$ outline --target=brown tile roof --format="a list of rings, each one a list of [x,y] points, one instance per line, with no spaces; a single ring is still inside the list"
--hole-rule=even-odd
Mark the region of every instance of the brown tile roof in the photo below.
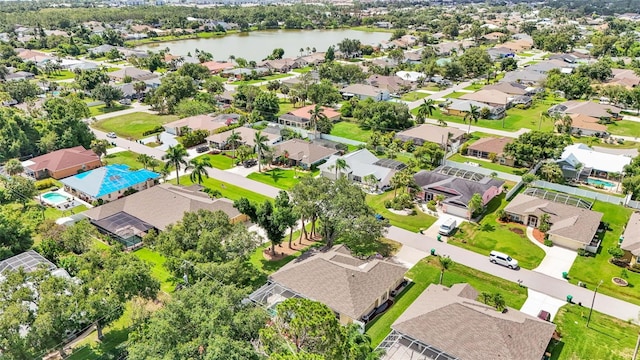
[[[311,115],[310,116],[310,111],[315,109],[315,105],[310,105],[299,108],[291,110],[289,114],[305,119],[310,119]],[[324,115],[326,115],[328,119],[332,119],[340,117],[340,113],[334,109],[324,106],[320,106],[323,110]]]
[[[291,262],[270,276],[271,280],[307,298],[323,303],[337,312],[348,316],[354,319],[360,319],[382,295],[403,278],[406,271],[402,266],[376,259],[367,261],[355,258],[345,253],[344,245],[339,245],[326,252],[316,252],[302,260]]]
[[[582,114],[597,118],[606,117],[611,117],[612,113],[617,114],[621,113],[621,109],[615,106],[611,105],[601,104],[589,101],[574,101],[567,101],[560,104],[567,108],[564,112],[568,114]]]
[[[205,139],[208,141],[211,141],[219,144],[226,143],[226,141],[233,131],[237,132],[241,137],[241,142],[251,147],[255,146],[254,138],[257,131],[251,128],[244,127],[240,127],[235,129],[216,134],[211,135]],[[262,134],[268,138],[268,141],[274,141],[280,137],[277,135],[273,134],[263,131]]]
[[[130,195],[86,211],[82,213],[93,220],[99,220],[120,212],[124,212],[152,225],[159,230],[163,230],[169,225],[182,220],[185,212],[195,212],[199,210],[222,211],[232,219],[241,213],[233,207],[233,202],[226,199],[212,199],[205,193],[199,191],[197,186],[193,187],[187,187],[177,186],[165,183],[150,188]]]
[[[504,209],[505,212],[522,215],[534,215],[539,217],[544,214],[550,215],[551,228],[548,233],[564,237],[585,244],[589,244],[592,240],[600,224],[603,214],[599,212],[564,204],[559,203],[524,194],[518,194]]]
[[[451,127],[444,127],[426,124],[423,124],[397,133],[396,137],[402,139],[403,141],[407,141],[411,139],[416,139],[441,144],[447,139],[449,133],[453,134],[453,139],[457,139],[465,135],[465,131]]]
[[[497,156],[503,153],[505,145],[511,143],[514,139],[504,137],[496,138],[490,137],[480,139],[472,144],[468,146],[468,149],[478,151],[490,153],[495,153]]]
[[[599,119],[597,118],[582,114],[572,114],[568,116],[570,116],[572,120],[571,126],[578,129],[583,129],[601,132],[606,132],[607,128],[605,125],[598,123]]]
[[[209,61],[210,62],[205,62],[200,65],[207,67],[206,68],[211,72],[215,73],[220,72],[227,69],[231,69],[235,66],[231,63],[227,62],[223,62]]]
[[[471,93],[460,96],[460,99],[468,100],[472,100],[480,102],[492,104],[506,105],[510,102],[508,101],[509,95],[501,91],[493,89],[482,89],[474,93]]]
[[[339,151],[315,144],[299,139],[293,139],[274,145],[274,153],[277,158],[286,152],[288,153],[288,158],[293,160],[311,164],[327,158],[339,152]],[[305,158],[301,158],[301,153]]]
[[[219,121],[208,115],[197,115],[181,119],[175,121],[164,125],[165,128],[178,128],[187,127],[193,130],[201,129],[202,130],[212,131],[227,125],[223,122]]]
[[[636,256],[640,256],[640,212],[634,212],[631,216],[625,228],[623,235],[624,240],[621,245],[622,249],[629,251]]]
[[[541,359],[555,330],[555,325],[510,308],[505,312],[499,312],[494,308],[475,300],[478,292],[467,284],[456,284],[449,288],[439,285],[431,284],[391,326],[394,330],[460,359],[471,360],[503,359],[536,360]]]
[[[79,166],[93,162],[98,161],[99,157],[91,150],[88,150],[81,146],[78,146],[66,149],[62,149],[43,155],[33,158],[25,162],[27,164],[26,167],[34,171],[38,171],[46,169],[51,172],[55,172]]]

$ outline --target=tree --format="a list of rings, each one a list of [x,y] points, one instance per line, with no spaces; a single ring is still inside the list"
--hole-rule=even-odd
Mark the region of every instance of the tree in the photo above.
[[[498,311],[503,311],[506,307],[505,301],[501,294],[500,293],[496,293],[492,295],[494,306]]]
[[[435,101],[432,99],[424,99],[422,103],[423,104],[420,104],[416,113],[416,119],[417,123],[422,124],[426,118],[432,116],[434,110],[435,111],[436,110]]]
[[[512,57],[507,57],[500,61],[500,70],[505,72],[512,71],[516,70],[518,66],[517,61]]]
[[[325,62],[331,62],[335,59],[335,55],[334,46],[330,46],[327,50],[325,54]]]
[[[4,82],[0,87],[1,91],[8,93],[8,95],[19,103],[22,103],[28,100],[33,99],[37,96],[43,92],[37,85],[26,80],[21,80],[19,81],[12,81]]]
[[[343,53],[346,58],[351,58],[354,56],[353,55],[357,54],[361,46],[361,44],[360,40],[355,39],[351,39],[345,38],[345,39],[338,43],[337,45],[339,50]]]
[[[31,231],[23,225],[19,218],[4,212],[0,212],[0,260],[3,260],[14,255],[21,253],[29,249],[33,244],[33,240],[31,236]]]
[[[486,74],[487,70],[491,67],[493,63],[486,49],[478,47],[473,47],[466,50],[459,58],[460,63],[465,70],[467,77],[476,77],[481,75]]]
[[[438,256],[438,259],[441,272],[440,275],[439,284],[442,284],[445,271],[451,268],[454,264],[453,260],[448,256]]]
[[[25,170],[24,169],[21,162],[17,159],[13,158],[15,159],[11,159],[5,164],[4,168],[7,174],[11,176],[13,176],[21,173]]]
[[[337,160],[336,158],[335,164],[331,166],[335,171],[335,178],[337,181],[338,177],[338,173],[342,174],[347,171],[346,170],[350,168],[346,160],[342,158],[338,158]]]
[[[216,109],[215,106],[208,102],[192,99],[184,99],[179,102],[175,108],[175,112],[180,118],[184,118],[198,115],[212,113]]]
[[[149,95],[145,98],[147,102],[160,112],[173,113],[176,106],[181,100],[188,98],[193,97],[197,92],[193,79],[187,76],[182,76],[176,73],[170,73],[163,78],[159,87],[149,92]]]
[[[21,176],[16,176],[9,178],[4,178],[3,180],[6,192],[5,193],[5,199],[12,201],[16,201],[21,203],[23,207],[37,195],[37,190],[34,181]]]
[[[109,141],[103,139],[99,140],[97,139],[91,141],[91,145],[90,147],[93,152],[101,159],[107,152],[107,150],[110,145]]]
[[[99,84],[94,88],[92,92],[92,96],[97,100],[105,102],[105,107],[110,108],[112,107],[114,101],[120,100],[123,96],[123,92],[119,89],[108,85],[103,84]]]
[[[233,130],[232,130],[230,135],[228,136],[226,140],[226,144],[232,148],[232,157],[235,158],[236,156],[235,151],[237,146],[241,143],[242,139],[241,135]]]
[[[292,249],[292,241],[293,231],[298,219],[298,215],[295,210],[288,193],[285,191],[281,190],[275,200],[275,207],[278,214],[283,224],[289,228],[289,248]]]
[[[540,178],[543,180],[556,183],[564,183],[564,176],[562,170],[558,164],[554,162],[546,162],[540,167],[539,172]]]
[[[540,222],[538,226],[538,230],[545,234],[550,230],[551,226],[550,219],[550,215],[545,213],[546,214],[542,214],[540,218]]]
[[[566,146],[572,143],[571,138],[567,135],[557,135],[552,133],[536,131],[532,131],[521,135],[511,143],[505,145],[504,152],[507,156],[512,156],[518,165],[532,165],[542,160],[549,159],[555,159],[559,157]]]
[[[465,114],[464,119],[465,122],[468,122],[469,126],[468,127],[468,134],[470,134],[471,126],[471,122],[477,123],[479,118],[480,118],[480,111],[479,107],[472,104],[471,103],[469,111]]]
[[[258,172],[261,172],[261,157],[263,156],[264,152],[268,150],[269,148],[267,144],[265,143],[268,141],[268,137],[260,132],[262,131],[258,131],[254,134],[254,138],[253,140],[255,145],[255,149],[258,159]]]
[[[188,165],[185,159],[188,155],[186,149],[180,144],[174,146],[169,146],[166,153],[162,158],[167,161],[165,165],[165,169],[169,170],[169,167],[173,166],[175,167],[176,177],[177,184],[179,185],[179,171],[184,164],[185,168]]]
[[[483,211],[484,207],[484,202],[482,196],[478,193],[474,193],[470,200],[468,204],[467,205],[469,213],[469,220],[471,221],[472,217],[478,215]]]
[[[209,160],[205,158],[206,159],[200,159],[196,158],[190,160],[189,165],[185,169],[185,171],[191,170],[190,178],[191,182],[195,183],[202,184],[203,180],[203,176],[209,178],[208,171],[207,173],[207,168],[211,168],[212,166]]]
[[[317,131],[317,125],[319,121],[325,120],[328,118],[327,117],[324,113],[324,109],[321,105],[316,103],[313,109],[309,110],[310,118],[310,123],[311,129],[312,127],[316,133]]]
[[[133,89],[136,93],[136,98],[139,99],[141,98],[141,93],[145,91],[147,88],[147,84],[141,81],[138,81],[133,84]]]
[[[97,69],[93,70],[89,70],[77,71],[75,74],[75,83],[83,90],[87,91],[91,91],[100,84],[105,84],[109,82],[109,78],[105,71],[101,69]]]
[[[413,126],[413,121],[408,109],[407,105],[403,104],[383,101],[376,102],[369,98],[363,101],[359,101],[353,113],[354,117],[357,118],[362,128],[376,131],[381,130],[387,131],[396,130],[403,130]]]
[[[211,77],[206,79],[203,85],[203,87],[208,93],[213,94],[219,94],[223,92],[224,92],[225,88],[224,89],[224,84],[220,79],[213,77]]]
[[[83,220],[76,223],[72,226],[67,227],[62,233],[59,239],[60,246],[63,250],[77,254],[81,254],[87,252],[90,248],[94,238],[98,238],[99,234],[94,226],[87,220]]]
[[[209,70],[204,66],[200,64],[189,63],[185,63],[178,69],[177,73],[182,76],[187,76],[193,79],[198,81],[207,80],[211,78],[211,74]]]
[[[244,197],[234,202],[234,206],[242,213],[248,216],[251,220],[259,225],[265,231],[267,238],[271,243],[271,251],[274,256],[276,255],[275,246],[281,244],[284,237],[284,233],[288,226],[287,225],[284,218],[275,210],[271,201],[267,200],[259,206],[254,205]]]
[[[276,94],[271,92],[258,91],[260,92],[257,94],[253,103],[253,109],[259,112],[264,119],[268,121],[274,121],[280,108],[279,105],[279,100]]]
[[[331,106],[341,101],[342,97],[338,90],[329,80],[323,80],[318,83],[312,84],[308,86],[307,91],[307,97],[312,103],[319,104],[325,106]]]

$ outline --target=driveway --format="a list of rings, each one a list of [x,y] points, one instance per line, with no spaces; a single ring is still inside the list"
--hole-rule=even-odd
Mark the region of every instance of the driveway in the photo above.
[[[540,310],[544,310],[550,313],[552,322],[560,307],[566,304],[566,301],[555,298],[534,290],[528,289],[528,295],[527,299],[520,310],[521,311],[536,318]]]
[[[159,150],[165,151],[171,146],[175,146],[179,144],[179,143],[175,135],[169,133],[165,131],[159,134],[160,140],[163,144],[155,148]],[[157,136],[155,135],[139,140],[144,144],[152,143],[157,140]]]
[[[442,212],[439,209],[438,214],[438,218],[436,222],[426,230],[423,230],[423,235],[435,238],[440,234],[438,234],[439,228],[442,224],[451,219],[456,219],[456,229],[464,222],[468,220],[466,219]],[[445,242],[447,240],[447,236],[443,236],[442,238]]]
[[[568,273],[573,264],[577,255],[576,251],[556,246],[548,247],[538,242],[533,236],[533,228],[528,227],[526,231],[528,239],[537,246],[541,248],[546,254],[543,260],[538,267],[532,270],[564,281],[566,281],[562,276],[563,271]]]
[[[392,261],[403,266],[409,269],[411,268],[421,260],[429,255],[427,252],[418,250],[409,246],[402,246],[400,250],[396,255],[392,257]]]
[[[239,175],[246,178],[249,174],[253,173],[258,171],[258,166],[256,165],[251,167],[247,168],[243,166],[236,166],[230,169],[225,170],[225,172],[227,172]]]

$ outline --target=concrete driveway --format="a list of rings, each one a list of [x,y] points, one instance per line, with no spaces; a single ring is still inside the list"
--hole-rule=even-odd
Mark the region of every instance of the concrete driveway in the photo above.
[[[158,135],[162,144],[156,148],[165,152],[170,146],[175,146],[179,144],[179,143],[175,135],[171,134],[167,132],[163,132]],[[139,140],[144,144],[155,142],[157,139],[156,135]]]
[[[542,293],[529,289],[528,290],[528,295],[527,299],[520,310],[521,311],[536,318],[540,310],[544,310],[550,313],[552,322],[560,307],[566,304],[566,300],[558,299]]]
[[[246,177],[250,174],[258,171],[258,166],[256,165],[249,168],[245,168],[244,166],[236,166],[230,169],[225,170],[225,171]]]
[[[578,253],[575,251],[556,246],[548,247],[538,242],[533,236],[533,228],[528,227],[526,232],[529,240],[542,249],[546,254],[543,260],[539,266],[532,270],[561,280],[568,281],[562,278],[562,273],[567,272],[568,273],[573,264]]]
[[[392,261],[405,267],[408,269],[412,268],[415,264],[421,260],[429,255],[429,253],[414,248],[409,246],[402,246],[400,250],[397,254],[392,257]],[[424,241],[427,241],[426,237]]]
[[[459,227],[463,222],[467,221],[466,219],[448,214],[438,211],[439,216],[436,222],[426,230],[423,230],[423,235],[428,236],[433,238],[437,238],[438,234],[439,227],[445,222],[451,219],[456,219],[456,226]],[[447,237],[443,235],[442,240],[446,241]]]

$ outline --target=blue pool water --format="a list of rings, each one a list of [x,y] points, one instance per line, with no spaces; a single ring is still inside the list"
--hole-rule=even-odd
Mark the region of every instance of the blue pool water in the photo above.
[[[53,192],[50,192],[43,194],[42,197],[45,201],[55,206],[61,203],[68,201],[68,198],[58,193]]]
[[[588,184],[593,185],[600,185],[604,187],[614,187],[615,185],[614,183],[600,179],[588,178],[587,181]]]

